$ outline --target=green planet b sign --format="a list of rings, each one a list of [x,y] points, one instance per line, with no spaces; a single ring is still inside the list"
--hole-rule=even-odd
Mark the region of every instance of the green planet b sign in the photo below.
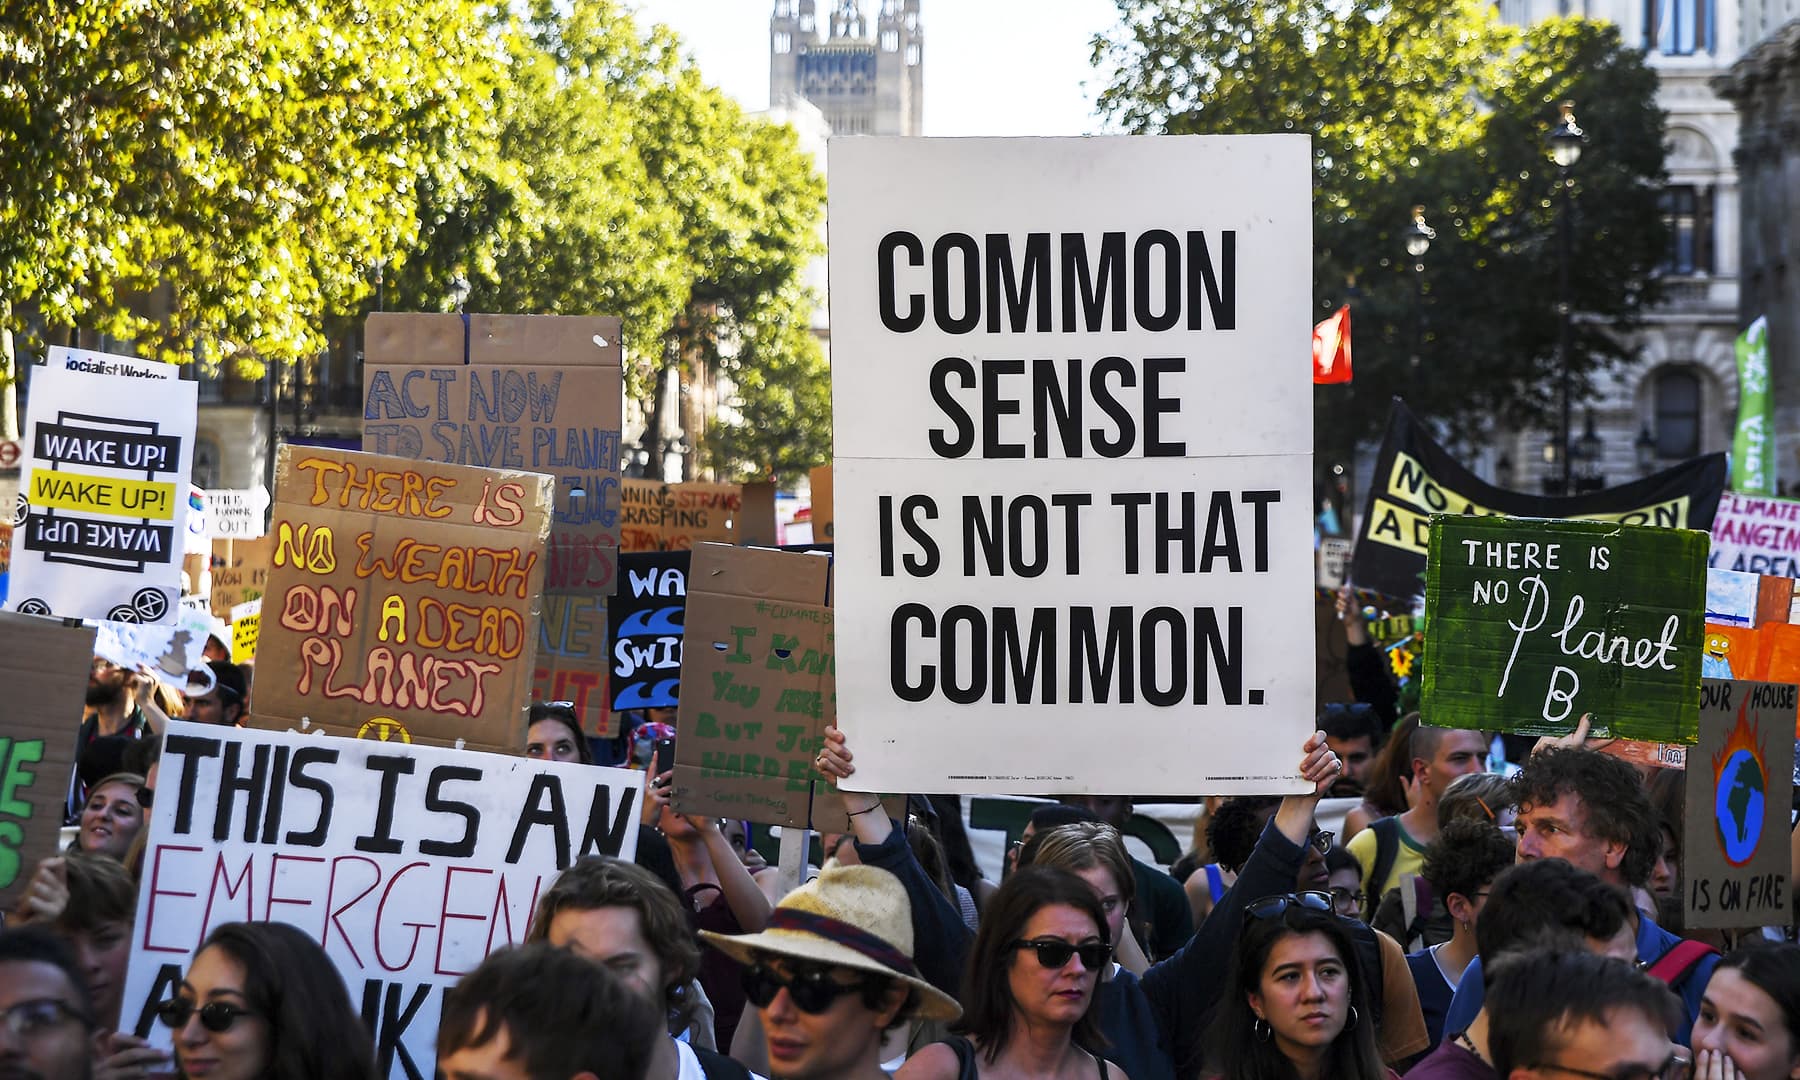
[[[1592,521],[1438,515],[1430,522],[1421,711],[1425,723],[1553,736],[1573,730],[1583,713],[1592,715],[1594,736],[1693,744],[1697,734],[1708,536],[1703,532]]]

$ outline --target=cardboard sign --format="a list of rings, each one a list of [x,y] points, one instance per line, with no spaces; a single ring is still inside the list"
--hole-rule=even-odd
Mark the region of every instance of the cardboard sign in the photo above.
[[[1741,928],[1789,924],[1792,920],[1789,835],[1790,793],[1795,761],[1792,727],[1800,692],[1796,685],[1707,679],[1704,684],[1698,742],[1688,761],[1682,870],[1686,926],[1693,928]]]
[[[259,598],[265,594],[274,548],[273,540],[266,535],[252,540],[216,540],[213,544],[210,574],[210,600],[214,614],[227,619],[232,608],[245,601]]]
[[[1434,439],[1400,399],[1393,400],[1387,434],[1377,457],[1350,575],[1354,585],[1410,604],[1424,594],[1430,516],[1440,513],[1558,519],[1583,519],[1683,529],[1710,529],[1724,487],[1727,469],[1725,454],[1706,455],[1625,485],[1568,497],[1541,496],[1501,489],[1482,481]]]
[[[829,203],[833,351],[834,499],[841,712],[858,759],[857,786],[930,793],[1270,793],[1302,790],[1293,765],[1314,718],[1312,563],[1312,386],[1308,366],[1312,215],[1308,142],[1290,136],[1164,136],[1061,139],[842,139],[830,146]],[[1153,754],[1095,753],[1094,731],[1128,731]]]
[[[1712,526],[1712,541],[1709,565],[1717,569],[1800,578],[1800,501],[1743,495],[1727,491],[1721,498]]]
[[[595,853],[630,859],[635,853],[643,774],[625,770],[487,754],[174,722],[164,742],[158,798],[152,810],[120,1025],[166,1049],[172,1032],[154,1020],[154,1006],[169,998],[205,937],[222,922],[275,920],[296,926],[322,945],[347,984],[352,1002],[386,1002],[375,1034],[387,1076],[430,1076],[442,993],[492,951],[522,941],[538,895],[575,859]]]
[[[557,484],[544,587],[550,593],[603,594],[612,590],[620,526],[619,454],[623,399],[619,318],[613,317],[373,313],[365,325],[364,449],[416,459],[553,475]]]
[[[207,528],[210,536],[219,539],[253,539],[266,535],[265,518],[270,499],[267,489],[260,484],[252,488],[212,490],[204,493],[207,504]]]
[[[832,609],[825,605],[832,565],[829,556],[703,544],[693,552],[686,619],[684,679],[689,688],[680,703],[673,801],[679,811],[834,832],[846,831],[850,823],[838,790],[812,767],[827,726],[836,722],[835,640]],[[889,807],[890,813],[904,813],[903,799]]]
[[[534,700],[570,702],[585,732],[606,737],[618,735],[618,723],[608,708],[607,676],[609,664],[608,639],[608,597],[598,593],[568,593],[544,596],[537,660],[533,675],[532,696]]]
[[[810,471],[812,542],[822,544],[833,544],[835,532],[832,467],[828,465],[814,468]]]
[[[745,546],[776,547],[780,542],[777,523],[777,485],[770,480],[741,484],[741,500],[739,510],[734,521],[734,541]]]
[[[552,480],[547,475],[432,463],[342,450],[285,445],[279,449],[271,535],[275,544],[268,596],[268,626],[260,628],[257,720],[268,725],[512,751],[522,745],[524,714],[534,671]]]
[[[1421,712],[1427,723],[1551,736],[1571,732],[1583,714],[1591,714],[1593,736],[1688,744],[1695,740],[1703,648],[1706,535],[1695,531],[1609,523],[1440,515],[1431,520]]]
[[[231,663],[244,664],[254,661],[259,637],[262,600],[256,599],[234,606],[231,612]]]
[[[640,552],[689,550],[701,542],[735,543],[738,539],[734,523],[742,505],[742,485],[694,482],[668,483],[631,478],[624,481],[624,525],[623,550]]]
[[[0,684],[4,684],[7,701],[0,730],[0,910],[11,911],[39,860],[56,853],[74,763],[76,726],[94,651],[95,630],[53,619],[0,612]]]
[[[660,553],[626,553],[620,558],[619,593],[608,602],[608,653],[612,660],[609,682],[612,711],[677,706],[681,676],[684,609],[691,552],[681,551]]]
[[[197,384],[169,377],[170,365],[53,349],[50,364],[33,371],[19,498],[13,513],[14,531],[9,606],[21,612],[133,622],[170,622],[181,590],[181,562],[187,530],[189,478],[196,430]]]

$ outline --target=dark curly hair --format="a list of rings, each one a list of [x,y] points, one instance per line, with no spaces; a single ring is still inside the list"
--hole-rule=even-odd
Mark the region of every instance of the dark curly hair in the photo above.
[[[1469,899],[1515,862],[1516,844],[1495,826],[1484,821],[1460,819],[1443,826],[1438,838],[1427,847],[1421,874],[1440,898],[1457,893]]]
[[[1265,812],[1279,805],[1281,798],[1273,796],[1235,796],[1225,800],[1210,814],[1206,829],[1208,845],[1215,861],[1224,869],[1234,873],[1240,871],[1252,853],[1265,823],[1258,818],[1266,818]]]
[[[1479,955],[1493,958],[1510,949],[1535,945],[1581,948],[1589,940],[1609,941],[1625,926],[1632,906],[1624,891],[1561,859],[1538,859],[1506,869],[1491,881],[1488,897],[1475,928]]]
[[[1662,843],[1657,818],[1637,769],[1625,762],[1590,749],[1554,747],[1533,755],[1511,780],[1514,801],[1523,816],[1529,808],[1553,803],[1564,794],[1573,793],[1581,800],[1588,835],[1624,844],[1626,849],[1619,873],[1630,887],[1647,885]]]

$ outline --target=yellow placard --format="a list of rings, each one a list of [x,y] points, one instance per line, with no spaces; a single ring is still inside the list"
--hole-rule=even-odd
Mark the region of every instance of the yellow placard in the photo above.
[[[260,613],[241,617],[232,624],[232,635],[231,658],[233,663],[240,664],[248,662],[254,659],[260,626]]]
[[[38,468],[32,471],[29,500],[34,508],[60,510],[112,516],[168,521],[173,520],[175,508],[175,487],[173,483],[144,481]]]

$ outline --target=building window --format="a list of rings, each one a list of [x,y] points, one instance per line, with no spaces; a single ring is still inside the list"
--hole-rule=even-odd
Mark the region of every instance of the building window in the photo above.
[[[908,66],[916,66],[920,63],[921,51],[919,44],[908,44],[906,51],[906,62]]]
[[[1667,238],[1667,249],[1658,269],[1663,273],[1683,275],[1712,272],[1711,213],[1712,193],[1710,188],[1700,188],[1690,185],[1672,185],[1665,189],[1660,198],[1660,207]]]
[[[889,29],[881,31],[881,46],[883,51],[891,53],[897,51],[899,38],[897,31]]]
[[[799,25],[801,32],[811,34],[814,30],[816,25],[814,16],[810,11],[806,11],[801,14]]]
[[[1700,446],[1701,387],[1699,377],[1691,371],[1676,369],[1662,372],[1657,376],[1654,390],[1656,443],[1657,455],[1660,459],[1687,459],[1698,455]]]
[[[1689,55],[1699,52],[1711,52],[1714,47],[1713,0],[1646,0],[1646,49],[1665,55]]]
[[[205,490],[212,490],[221,486],[220,467],[221,454],[219,444],[211,437],[202,435],[195,440],[193,451],[191,476],[193,484]]]
[[[791,34],[785,31],[774,33],[774,51],[778,54],[788,54],[791,50],[792,41]]]

